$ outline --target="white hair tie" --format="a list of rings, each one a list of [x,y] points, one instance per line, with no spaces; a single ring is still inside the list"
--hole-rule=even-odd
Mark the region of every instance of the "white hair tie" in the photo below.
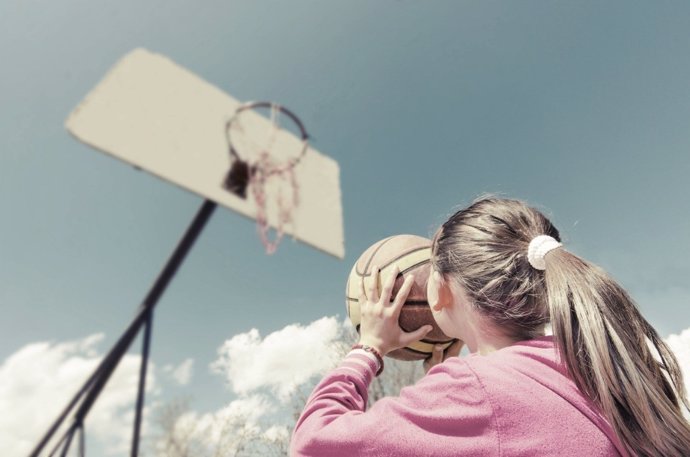
[[[544,258],[547,253],[554,249],[561,247],[563,245],[552,237],[547,235],[539,235],[532,239],[529,244],[527,256],[530,264],[536,269],[541,270],[545,270],[546,266]]]

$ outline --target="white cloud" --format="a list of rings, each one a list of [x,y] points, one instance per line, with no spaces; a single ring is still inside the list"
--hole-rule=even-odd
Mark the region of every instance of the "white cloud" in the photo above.
[[[247,450],[247,445],[258,455],[286,451],[294,416],[293,405],[288,404],[297,389],[336,365],[346,351],[343,337],[353,330],[349,321],[339,322],[336,317],[325,317],[305,326],[297,324],[287,326],[262,338],[257,329],[233,336],[218,349],[218,358],[211,366],[212,370],[224,377],[235,394],[239,397],[215,412],[203,413],[188,411],[173,419],[173,429],[155,443],[159,455],[167,455],[181,448],[196,455],[231,455],[241,448]],[[191,371],[192,361],[188,359],[176,368],[170,364],[163,370],[169,373]]]
[[[213,413],[199,414],[194,412],[183,415],[180,419],[178,425],[183,426],[188,426],[193,425],[197,434],[215,442],[220,441],[223,430],[231,424],[240,424],[252,430],[258,430],[258,424],[260,419],[266,414],[275,410],[268,399],[259,395],[254,395],[233,401],[225,407]]]
[[[255,329],[234,336],[219,347],[217,360],[211,364],[212,370],[225,378],[233,392],[239,397],[215,412],[203,413],[188,411],[173,419],[172,434],[168,433],[155,443],[159,455],[167,455],[180,449],[196,455],[231,455],[241,448],[259,455],[287,452],[287,447],[294,420],[295,404],[289,404],[296,390],[304,386],[311,386],[310,381],[335,366],[349,349],[352,327],[348,320],[339,321],[337,317],[325,317],[305,326],[297,324],[289,325],[264,337]],[[172,374],[177,369],[170,364],[163,369]],[[177,368],[185,366],[187,360]]]
[[[167,365],[163,367],[163,371],[171,375],[172,378],[180,385],[185,385],[189,384],[192,376],[194,359],[190,358],[186,358],[181,364],[176,367],[172,365]]]
[[[324,317],[304,327],[298,324],[290,325],[263,338],[256,329],[235,336],[223,344],[218,350],[219,357],[212,365],[212,369],[225,376],[235,394],[244,395],[266,388],[272,391],[281,401],[285,401],[301,385],[335,366],[342,356],[342,334],[351,328],[349,322],[340,322],[334,317]]]
[[[0,455],[27,455],[102,359],[95,347],[103,338],[103,334],[95,334],[80,340],[60,343],[39,342],[26,345],[7,358],[0,367],[0,411],[4,412],[0,417]],[[109,454],[124,453],[130,443],[134,400],[136,395],[141,357],[137,355],[125,355],[86,419],[87,438],[94,437]],[[147,375],[147,392],[151,392],[155,382],[152,365]]]
[[[240,448],[245,448],[255,442],[257,438],[264,437],[268,431],[262,431],[262,419],[276,411],[274,401],[261,395],[251,395],[234,401],[219,410],[211,413],[200,413],[193,411],[185,412],[175,420],[172,435],[164,436],[156,442],[157,455],[171,455],[189,454],[205,456],[216,455],[235,455]],[[271,427],[269,436],[264,439],[275,442],[281,438],[286,439],[286,435],[282,434],[277,427]],[[186,449],[186,452],[180,452],[180,448]]]
[[[263,437],[270,442],[284,442],[288,440],[292,431],[287,426],[283,425],[274,425],[266,429],[263,433]]]

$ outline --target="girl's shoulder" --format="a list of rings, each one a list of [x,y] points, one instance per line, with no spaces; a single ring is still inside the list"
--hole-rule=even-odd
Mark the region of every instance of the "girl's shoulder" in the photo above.
[[[579,390],[570,377],[556,350],[552,337],[543,337],[532,340],[520,342],[487,355],[474,355],[446,360],[438,373],[446,373],[448,378],[462,379],[467,383],[471,376],[481,392],[481,397],[490,405],[497,429],[504,438],[504,443],[517,442],[527,437],[546,449],[554,443],[575,443],[573,449],[562,449],[562,455],[582,455],[578,446],[589,449],[591,455],[616,455],[611,439],[613,435],[610,426],[593,405]]]

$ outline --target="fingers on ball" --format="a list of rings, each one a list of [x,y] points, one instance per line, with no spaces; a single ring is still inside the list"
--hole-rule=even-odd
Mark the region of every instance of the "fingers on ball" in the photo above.
[[[408,276],[405,280],[402,286],[398,292],[395,298],[393,305],[397,312],[400,312],[414,283],[414,277]]]
[[[371,279],[367,288],[367,295],[369,300],[373,302],[378,301],[378,283],[380,271],[379,267],[375,265],[372,268],[371,275]]]
[[[365,287],[365,283],[363,279],[360,282],[360,288],[358,300],[360,304],[360,305],[366,302],[367,298],[367,293]]]
[[[388,277],[381,293],[381,297],[385,302],[389,302],[393,288],[394,288],[397,277],[399,273],[399,269],[396,264]]]

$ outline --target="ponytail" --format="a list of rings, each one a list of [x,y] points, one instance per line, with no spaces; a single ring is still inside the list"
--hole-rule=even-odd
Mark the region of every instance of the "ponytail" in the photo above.
[[[556,345],[561,358],[579,389],[598,407],[630,454],[635,456],[690,457],[690,423],[683,416],[682,409],[689,407],[681,372],[673,354],[649,323],[643,318],[626,292],[601,269],[558,247],[559,232],[543,214],[520,201],[487,196],[477,200],[468,207],[453,214],[438,231],[432,244],[432,262],[435,270],[452,277],[466,289],[476,309],[507,335],[516,339],[534,338],[550,319]],[[552,239],[547,244],[531,243],[545,234]]]
[[[631,455],[669,457],[681,457],[690,455],[690,423],[683,417],[682,410],[689,407],[679,365],[669,348],[640,313],[629,295],[600,268],[581,259],[563,249],[556,249],[545,257],[548,266],[544,272],[548,304],[555,343],[570,375],[581,391],[597,405]]]

